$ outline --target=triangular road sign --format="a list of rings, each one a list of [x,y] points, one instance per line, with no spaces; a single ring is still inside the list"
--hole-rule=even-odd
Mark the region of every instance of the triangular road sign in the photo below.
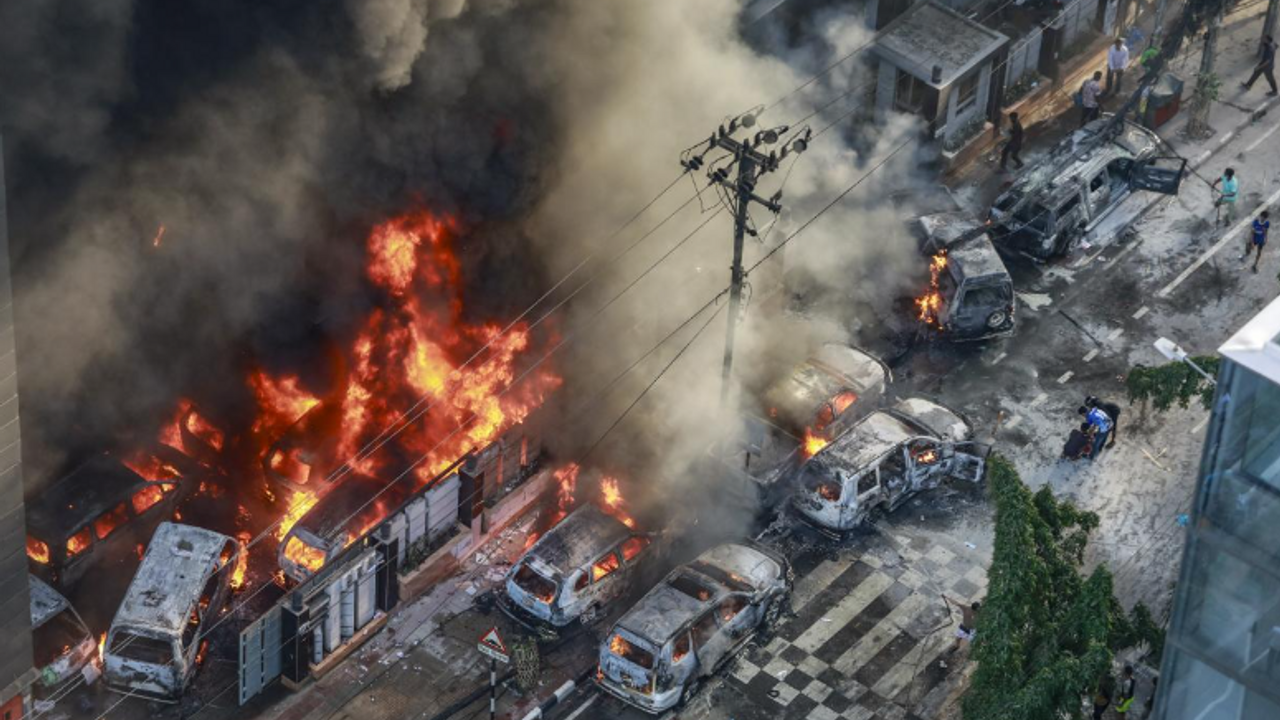
[[[509,656],[508,650],[498,631],[497,627],[493,626],[481,637],[478,643],[479,649],[486,654],[495,654],[500,655],[502,660]],[[485,652],[487,650],[493,653]]]

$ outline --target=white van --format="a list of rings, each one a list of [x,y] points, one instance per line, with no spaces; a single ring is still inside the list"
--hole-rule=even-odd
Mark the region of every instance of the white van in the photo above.
[[[177,701],[197,669],[196,659],[202,635],[218,616],[228,597],[231,572],[219,572],[235,555],[238,546],[232,538],[204,529],[166,522],[159,526],[108,632],[104,659],[106,683],[114,690],[164,701]]]
[[[40,671],[40,681],[34,692],[38,698],[58,696],[66,686],[80,677],[85,666],[97,661],[97,644],[81,617],[65,597],[33,575],[29,575],[31,620],[33,631],[33,644],[35,664]]]

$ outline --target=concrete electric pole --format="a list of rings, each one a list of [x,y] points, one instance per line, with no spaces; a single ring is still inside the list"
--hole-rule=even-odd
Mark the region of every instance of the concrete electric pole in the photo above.
[[[728,406],[736,327],[739,318],[744,280],[743,255],[746,234],[757,235],[756,231],[749,226],[749,207],[753,202],[776,214],[781,211],[781,190],[768,199],[759,197],[754,191],[761,177],[776,170],[789,153],[804,151],[812,134],[808,128],[803,128],[784,140],[780,151],[766,149],[777,144],[790,129],[785,125],[757,131],[752,138],[738,140],[734,136],[739,129],[749,129],[755,125],[755,118],[762,108],[755,108],[719,127],[699,154],[682,156],[681,164],[689,172],[704,167],[706,155],[717,148],[727,153],[707,167],[707,175],[711,183],[724,188],[728,193],[734,218],[734,235],[730,293],[722,377],[721,406]],[[728,166],[716,167],[723,159],[729,159]],[[736,176],[730,179],[730,172],[736,164]]]

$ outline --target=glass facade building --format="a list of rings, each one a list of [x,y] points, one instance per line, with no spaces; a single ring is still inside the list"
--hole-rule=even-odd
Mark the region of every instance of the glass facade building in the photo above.
[[[1208,428],[1161,671],[1162,678],[1155,716],[1167,720],[1280,720],[1280,298],[1266,308],[1220,348],[1222,360],[1211,418]]]

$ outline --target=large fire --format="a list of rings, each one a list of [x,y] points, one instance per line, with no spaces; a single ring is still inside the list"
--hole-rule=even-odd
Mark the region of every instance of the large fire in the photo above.
[[[601,497],[606,510],[629,528],[634,529],[636,524],[634,520],[624,511],[624,502],[617,479],[605,476],[601,480]]]
[[[237,534],[238,545],[235,563],[230,582],[230,586],[233,591],[241,591],[247,587],[247,581],[246,577],[248,561],[248,547],[251,540],[251,533],[247,531],[242,531]]]
[[[40,564],[48,564],[50,560],[50,552],[47,544],[37,539],[28,536],[26,540],[26,549],[28,557]]]
[[[801,447],[802,454],[805,459],[811,458],[828,445],[830,441],[825,437],[811,428],[806,428]]]
[[[930,263],[930,285],[928,291],[915,300],[918,312],[917,318],[927,325],[939,326],[939,314],[942,308],[942,296],[940,290],[940,281],[941,275],[948,265],[947,254],[943,251],[932,256]]]

